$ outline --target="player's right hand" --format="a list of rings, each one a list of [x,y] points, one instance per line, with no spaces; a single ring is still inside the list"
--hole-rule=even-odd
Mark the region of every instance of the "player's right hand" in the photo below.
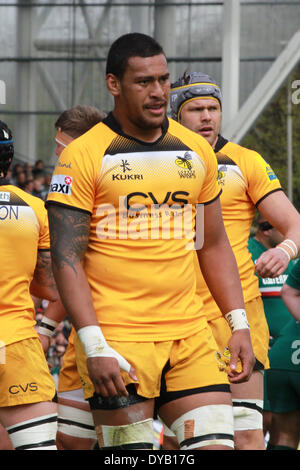
[[[230,353],[230,365],[229,363],[230,370],[228,373],[230,383],[239,383],[246,382],[250,379],[253,369],[255,362],[255,357],[253,351],[250,337],[250,333],[249,329],[240,329],[233,332],[229,342],[228,346]],[[242,366],[242,371],[238,367],[239,359],[240,359]]]
[[[117,359],[113,357],[96,356],[87,358],[87,364],[89,375],[94,385],[96,393],[104,397],[120,396],[118,397],[128,396],[128,392],[126,388],[120,372],[120,367]],[[131,365],[128,373],[135,382],[137,380],[136,373],[133,367]]]
[[[47,335],[43,335],[45,334],[38,333],[39,338],[41,342],[43,350],[45,354],[46,356],[48,351],[48,350],[50,346],[50,337]]]

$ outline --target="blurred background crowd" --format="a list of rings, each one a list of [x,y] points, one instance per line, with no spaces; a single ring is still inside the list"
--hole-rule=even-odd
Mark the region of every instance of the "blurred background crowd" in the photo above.
[[[6,178],[7,184],[12,184],[33,195],[45,200],[47,195],[51,179],[52,168],[46,167],[42,160],[38,160],[33,164],[28,162],[24,163],[18,162],[14,163],[9,170]]]

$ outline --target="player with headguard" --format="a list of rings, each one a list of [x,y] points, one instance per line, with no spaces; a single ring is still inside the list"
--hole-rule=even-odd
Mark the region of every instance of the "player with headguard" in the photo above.
[[[225,228],[238,265],[252,341],[256,362],[253,373],[249,381],[242,384],[231,384],[233,402],[235,430],[235,445],[237,449],[264,449],[265,445],[262,427],[263,385],[263,370],[269,366],[268,355],[269,333],[255,271],[261,277],[276,277],[285,271],[290,260],[297,257],[300,245],[300,215],[285,195],[277,177],[268,163],[256,152],[229,141],[220,134],[222,114],[222,97],[220,88],[212,78],[205,74],[194,72],[184,74],[171,87],[170,101],[171,107],[171,116],[180,123],[205,138],[215,151],[218,163],[218,177],[222,190],[220,198]],[[265,251],[257,260],[255,269],[248,248],[248,240],[254,215],[257,208],[273,226],[277,228],[284,236],[284,240],[275,247]],[[230,337],[230,329],[208,288],[196,261],[197,281],[197,292],[204,301],[206,314],[224,360],[228,354],[228,341]]]

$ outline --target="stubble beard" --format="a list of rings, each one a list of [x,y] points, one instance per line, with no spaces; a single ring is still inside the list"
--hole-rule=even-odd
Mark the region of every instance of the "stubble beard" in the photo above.
[[[149,118],[142,116],[135,120],[135,124],[138,129],[147,131],[148,130],[155,130],[161,128],[162,128],[164,122],[166,117],[166,110],[162,115],[156,118]]]

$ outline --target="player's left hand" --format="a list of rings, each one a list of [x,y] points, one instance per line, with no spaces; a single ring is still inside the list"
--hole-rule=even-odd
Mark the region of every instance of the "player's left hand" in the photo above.
[[[287,254],[280,249],[275,247],[267,250],[258,258],[255,264],[255,270],[258,276],[265,278],[269,277],[270,278],[274,278],[278,276],[284,272],[287,268],[289,263],[289,258]]]

